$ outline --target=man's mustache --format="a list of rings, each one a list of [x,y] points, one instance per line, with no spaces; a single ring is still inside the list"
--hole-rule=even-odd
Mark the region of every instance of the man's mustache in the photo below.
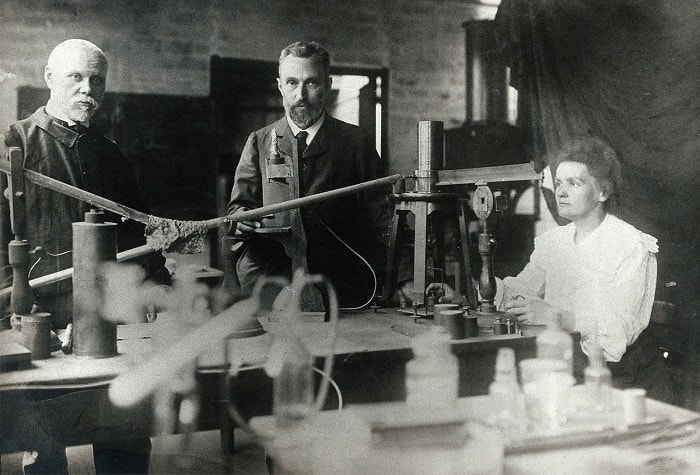
[[[92,107],[96,107],[99,105],[97,101],[90,97],[80,97],[82,98],[72,100],[71,103],[75,105],[75,104],[84,103],[89,103]]]

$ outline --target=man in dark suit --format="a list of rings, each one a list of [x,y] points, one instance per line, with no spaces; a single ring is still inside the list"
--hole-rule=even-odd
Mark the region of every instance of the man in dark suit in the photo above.
[[[331,117],[324,109],[331,86],[329,53],[315,42],[299,42],[286,47],[280,55],[278,85],[285,107],[285,117],[251,134],[244,148],[236,172],[228,209],[230,213],[240,210],[256,208],[295,197],[294,183],[270,163],[280,163],[292,170],[298,170],[298,196],[304,196],[352,185],[380,177],[381,161],[369,136],[358,127]],[[295,251],[285,234],[273,232],[291,224],[281,213],[269,220],[237,222],[234,237],[245,243],[237,261],[237,272],[243,292],[250,293],[260,277],[272,275],[291,277],[295,252],[303,252],[310,273],[323,275],[330,279],[337,291],[341,307],[354,307],[370,302],[375,289],[373,275],[383,277],[391,214],[387,196],[391,189],[379,188],[360,194],[329,200],[302,208],[299,212],[305,243]],[[298,151],[298,162],[292,163],[294,146]]]
[[[104,52],[93,43],[80,39],[69,39],[57,45],[49,56],[43,77],[50,90],[49,101],[28,118],[12,124],[4,139],[7,147],[19,147],[24,155],[24,168],[34,171],[133,208],[148,211],[139,191],[135,173],[128,160],[111,140],[91,120],[101,105],[104,97],[108,64]],[[32,277],[43,276],[72,267],[72,223],[83,220],[89,205],[34,184],[26,183],[25,195],[27,204],[26,237],[31,244],[43,246],[47,254],[42,258],[32,257]],[[39,412],[44,403],[19,397],[0,400],[5,426],[0,427],[0,439],[7,434],[27,444],[34,451],[25,453],[23,468],[25,473],[68,473],[68,467],[62,439],[73,427],[69,425],[56,429],[44,423]],[[151,446],[149,438],[93,445],[96,473],[147,473]],[[72,318],[72,282],[68,280],[37,289],[34,293],[35,302],[44,311],[50,312],[54,329],[65,328]],[[145,243],[143,225],[132,221],[121,222],[116,215],[108,215],[108,221],[118,222],[118,249],[124,251]],[[11,272],[5,250],[13,235],[10,225],[10,212],[8,199],[0,194],[0,270]],[[137,260],[152,283],[169,283],[170,277],[161,253],[152,253]],[[98,402],[104,399],[96,392],[80,392],[75,398],[85,398],[85,404],[75,404],[63,414],[66,421],[79,421],[95,407],[88,402],[93,394]],[[7,188],[7,177],[0,173],[0,190]],[[20,425],[19,434],[10,432]],[[4,284],[11,285],[9,277]]]
[[[131,164],[112,140],[105,136],[92,119],[102,103],[106,86],[107,60],[103,52],[92,43],[78,38],[61,42],[50,54],[45,71],[45,81],[50,90],[49,101],[30,116],[11,125],[5,136],[6,147],[18,147],[23,151],[25,168],[138,210],[148,212],[147,206],[139,189],[135,172]],[[92,208],[89,204],[28,182],[25,186],[27,216],[24,233],[32,246],[42,246],[46,253],[44,258],[32,258],[32,277],[40,277],[72,267],[72,223],[84,220],[85,213]],[[63,329],[72,319],[72,283],[70,279],[35,289],[34,298],[41,309],[51,313],[52,329]],[[131,220],[123,221],[116,215],[108,214],[106,220],[118,223],[118,251],[124,251],[145,244],[143,225]],[[0,195],[0,264],[3,270],[11,274],[6,252],[9,242],[14,238],[10,225],[9,200]],[[170,279],[162,254],[154,253],[133,261],[141,265],[147,277],[157,283],[168,283]],[[0,185],[3,191],[7,186],[7,176],[0,173]],[[5,284],[11,285],[11,277]]]

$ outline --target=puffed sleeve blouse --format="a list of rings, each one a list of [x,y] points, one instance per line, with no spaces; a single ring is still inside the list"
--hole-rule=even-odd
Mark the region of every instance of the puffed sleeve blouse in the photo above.
[[[575,318],[576,330],[580,332],[582,349],[587,354],[593,343],[601,347],[608,361],[619,361],[628,347],[648,325],[654,297],[657,271],[656,256],[658,249],[656,238],[644,233],[615,216],[608,214],[599,226],[580,243],[574,243],[575,227],[573,223],[549,230],[535,239],[535,248],[526,267],[515,277],[507,277],[503,280],[504,290],[502,303],[513,295],[542,298],[553,306],[572,312]]]

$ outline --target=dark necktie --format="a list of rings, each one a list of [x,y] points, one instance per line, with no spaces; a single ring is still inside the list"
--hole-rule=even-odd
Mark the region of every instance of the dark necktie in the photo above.
[[[84,134],[88,131],[87,127],[80,123],[75,124],[68,127],[69,128],[74,131],[80,135]]]
[[[298,157],[303,159],[303,156],[304,152],[307,147],[307,144],[306,139],[308,135],[308,132],[304,131],[300,131],[296,136],[297,142]]]

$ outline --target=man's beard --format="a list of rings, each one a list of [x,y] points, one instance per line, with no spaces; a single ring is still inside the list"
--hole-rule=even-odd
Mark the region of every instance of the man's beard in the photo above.
[[[77,122],[86,122],[95,114],[99,107],[99,103],[93,99],[88,99],[87,101],[83,99],[84,102],[89,102],[91,105],[91,107],[87,107],[77,101],[70,103],[67,110],[67,115],[70,120]]]
[[[305,129],[314,124],[321,116],[323,112],[323,107],[315,104],[305,103],[305,108],[300,109],[298,104],[287,106],[287,113],[294,123],[302,129]]]

